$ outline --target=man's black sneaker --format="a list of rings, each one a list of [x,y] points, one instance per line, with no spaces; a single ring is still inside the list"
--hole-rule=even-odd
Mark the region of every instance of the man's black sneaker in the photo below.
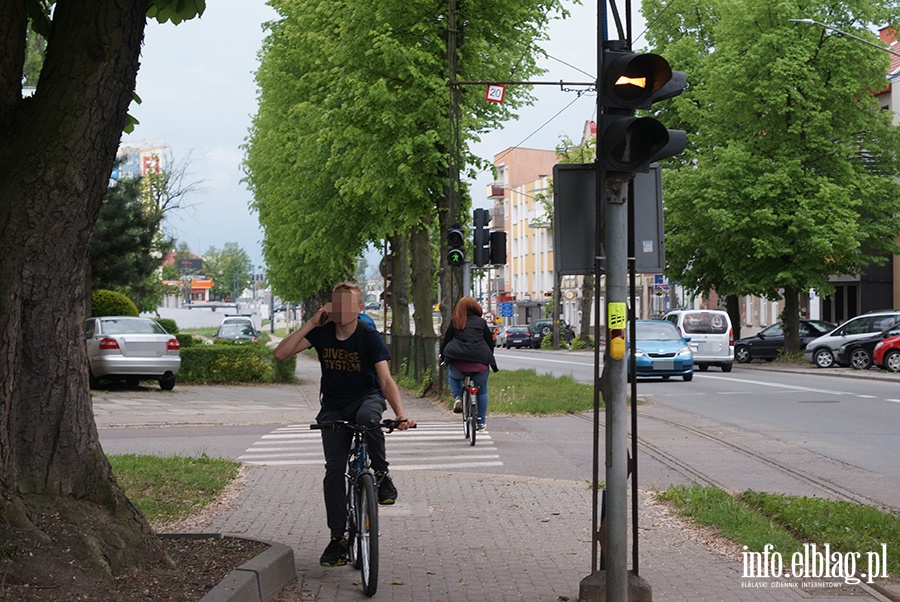
[[[331,567],[342,566],[346,564],[348,555],[348,542],[345,538],[331,537],[331,540],[320,558],[320,566]]]
[[[376,477],[378,481],[378,493],[379,503],[383,505],[390,505],[394,504],[397,498],[397,490],[388,474],[385,472],[377,472]]]

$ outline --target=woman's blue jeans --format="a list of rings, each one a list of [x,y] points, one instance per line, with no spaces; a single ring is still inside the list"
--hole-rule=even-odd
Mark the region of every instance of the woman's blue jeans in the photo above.
[[[485,423],[488,404],[488,378],[491,370],[489,369],[479,373],[473,373],[472,380],[474,385],[478,387],[479,391],[476,397],[478,414],[477,419],[480,424]],[[449,369],[449,386],[454,399],[462,399],[462,386],[464,374],[450,364]]]

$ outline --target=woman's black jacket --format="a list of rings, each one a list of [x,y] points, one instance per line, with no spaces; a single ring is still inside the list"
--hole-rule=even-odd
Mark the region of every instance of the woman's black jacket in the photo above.
[[[491,367],[495,372],[498,370],[493,352],[494,346],[493,334],[483,318],[470,313],[467,317],[465,328],[458,331],[451,322],[444,336],[440,350],[440,355],[445,361],[458,360],[483,363]]]

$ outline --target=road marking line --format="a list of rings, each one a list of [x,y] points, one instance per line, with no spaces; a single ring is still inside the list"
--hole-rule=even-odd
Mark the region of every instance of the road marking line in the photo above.
[[[705,379],[713,379],[724,380],[732,382],[738,382],[760,386],[765,386],[777,388],[782,388],[801,391],[837,395],[856,395],[852,393],[832,390],[825,390],[799,386],[751,380],[723,377],[703,374],[700,378]]]
[[[585,363],[562,360],[545,359],[542,357],[531,357],[523,355],[507,355],[495,353],[495,357],[508,358],[512,358],[543,363],[557,363],[562,364],[593,367],[595,363]]]

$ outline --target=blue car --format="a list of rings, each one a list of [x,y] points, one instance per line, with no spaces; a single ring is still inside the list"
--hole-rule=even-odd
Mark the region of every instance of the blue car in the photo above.
[[[660,377],[667,379],[673,376],[681,376],[686,382],[693,379],[693,356],[688,342],[691,338],[682,336],[671,322],[660,320],[639,320],[635,322],[636,331],[635,360],[637,377]],[[627,341],[628,350],[632,348],[631,341]],[[629,361],[629,379],[631,378]]]

